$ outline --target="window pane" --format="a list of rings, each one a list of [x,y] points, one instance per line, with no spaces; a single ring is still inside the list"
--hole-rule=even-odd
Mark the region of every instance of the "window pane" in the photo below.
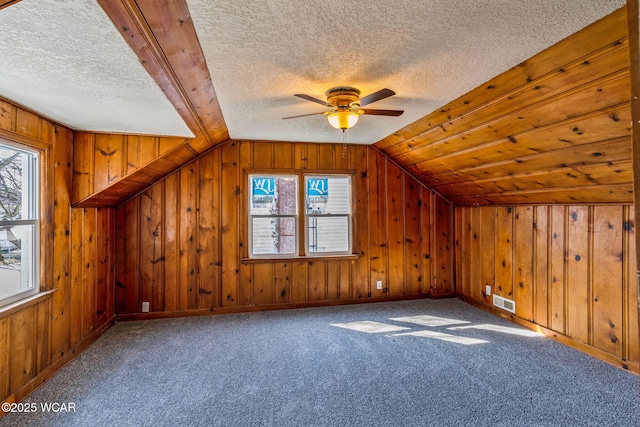
[[[34,281],[32,264],[34,263],[34,225],[28,224],[29,225],[6,226],[0,226],[0,299],[31,289],[35,286]]]
[[[250,214],[255,215],[297,215],[297,177],[291,177],[257,176],[253,174],[250,178],[251,192]]]
[[[346,176],[324,177],[309,176],[305,178],[306,210],[307,214],[350,214],[351,208],[350,194],[351,190],[350,177]]]
[[[251,218],[252,224],[252,254],[260,255],[271,254],[295,254],[296,250],[296,240],[295,236],[296,226],[296,218],[292,217],[281,217],[265,218],[261,217],[259,218]]]
[[[314,216],[308,218],[308,232],[307,236],[309,253],[328,252],[337,252],[348,253],[350,249],[349,246],[349,216],[332,217]]]
[[[30,203],[29,193],[31,174],[30,169],[34,155],[17,150],[6,146],[0,145],[0,221],[5,220],[13,220],[30,219],[33,208]]]

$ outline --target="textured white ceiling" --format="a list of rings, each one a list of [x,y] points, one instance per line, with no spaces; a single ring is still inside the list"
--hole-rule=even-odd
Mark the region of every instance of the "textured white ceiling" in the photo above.
[[[371,108],[405,109],[402,117],[363,116],[358,124],[347,132],[347,141],[351,143],[373,143],[420,118],[625,4],[624,0],[329,0],[316,1],[272,0],[237,0],[231,1],[187,0],[227,125],[232,138],[329,142],[342,140],[341,132],[330,127],[323,115],[287,120],[281,117],[325,111],[321,105],[293,97],[293,93],[303,93],[322,99],[329,88],[346,85],[357,87],[364,96],[385,87],[395,91],[398,95],[373,104]]]
[[[97,131],[184,136],[194,136],[155,82],[147,72],[104,12],[95,0],[25,0],[0,10],[0,95],[30,108],[75,129]]]
[[[347,132],[347,142],[371,144],[420,118],[625,4],[625,0],[408,0],[391,1],[367,0],[237,0],[231,1],[187,0],[231,138],[334,142],[341,142],[342,134],[329,126],[322,115],[282,121],[282,117],[325,111],[322,106],[291,96],[301,92],[324,100],[324,93],[331,87],[349,85],[360,89],[364,96],[387,86],[398,95],[373,104],[371,108],[405,109],[402,117],[363,116],[358,124]],[[114,132],[188,136],[192,134],[95,0],[24,0],[0,11],[0,94],[76,129]]]

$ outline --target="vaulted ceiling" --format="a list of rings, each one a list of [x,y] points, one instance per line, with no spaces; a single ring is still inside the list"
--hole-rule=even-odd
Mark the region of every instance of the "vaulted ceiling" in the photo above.
[[[557,0],[480,2],[468,0],[391,2],[328,0],[321,2],[264,1],[211,2],[204,0],[97,0],[70,0],[58,1],[24,0],[0,2],[0,95],[78,130],[193,137],[190,148],[195,154],[231,138],[323,142],[341,142],[342,134],[329,126],[322,114],[285,121],[281,117],[325,111],[321,106],[292,96],[301,92],[322,99],[329,88],[345,85],[357,87],[365,95],[387,86],[398,94],[371,107],[406,110],[402,117],[365,116],[347,134],[348,143],[372,144],[424,183],[458,205],[631,202],[632,186],[626,21],[622,1]]]

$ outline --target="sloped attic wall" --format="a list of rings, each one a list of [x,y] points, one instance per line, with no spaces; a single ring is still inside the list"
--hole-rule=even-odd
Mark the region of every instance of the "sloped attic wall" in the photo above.
[[[625,8],[622,8],[464,95],[456,100],[375,144],[382,151],[425,184],[458,206],[526,204],[583,203],[633,203],[633,192],[628,40]]]

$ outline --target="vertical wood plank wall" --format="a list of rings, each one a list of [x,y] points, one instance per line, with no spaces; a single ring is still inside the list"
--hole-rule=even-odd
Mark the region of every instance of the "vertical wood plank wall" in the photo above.
[[[371,147],[333,144],[236,141],[213,149],[118,208],[116,212],[116,312],[120,318],[139,318],[143,300],[150,302],[150,316],[177,315],[189,312],[240,311],[256,308],[296,306],[407,297],[453,295],[453,208]],[[246,196],[243,171],[247,168],[318,170],[349,170],[355,172],[355,236],[357,260],[284,260],[280,262],[242,262],[246,254],[244,200]],[[376,290],[376,280],[383,280],[383,290]]]
[[[9,309],[0,309],[0,401],[20,400],[88,345],[114,321],[113,265],[114,259],[115,212],[114,208],[72,209],[70,204],[72,173],[72,131],[43,119],[35,114],[0,99],[0,138],[42,150],[42,202],[43,212],[41,232],[41,291],[56,290],[53,294],[32,304],[25,304]]]
[[[72,205],[111,206],[116,206],[123,192],[126,199],[133,192],[140,191],[197,155],[187,144],[188,139],[177,137],[163,137],[82,132],[74,132],[73,181],[71,199]],[[123,181],[125,177],[129,180],[119,188],[112,189],[107,195],[95,196],[108,187]]]
[[[595,356],[636,372],[640,372],[640,333],[638,329],[637,288],[635,281],[635,224],[633,207],[629,205],[553,205],[549,206],[483,207],[455,207],[456,235],[456,272],[458,291],[466,300],[485,307],[492,307],[492,297],[486,293],[486,285],[491,286],[492,293],[515,301],[516,309],[515,318],[538,325],[543,332]]]

